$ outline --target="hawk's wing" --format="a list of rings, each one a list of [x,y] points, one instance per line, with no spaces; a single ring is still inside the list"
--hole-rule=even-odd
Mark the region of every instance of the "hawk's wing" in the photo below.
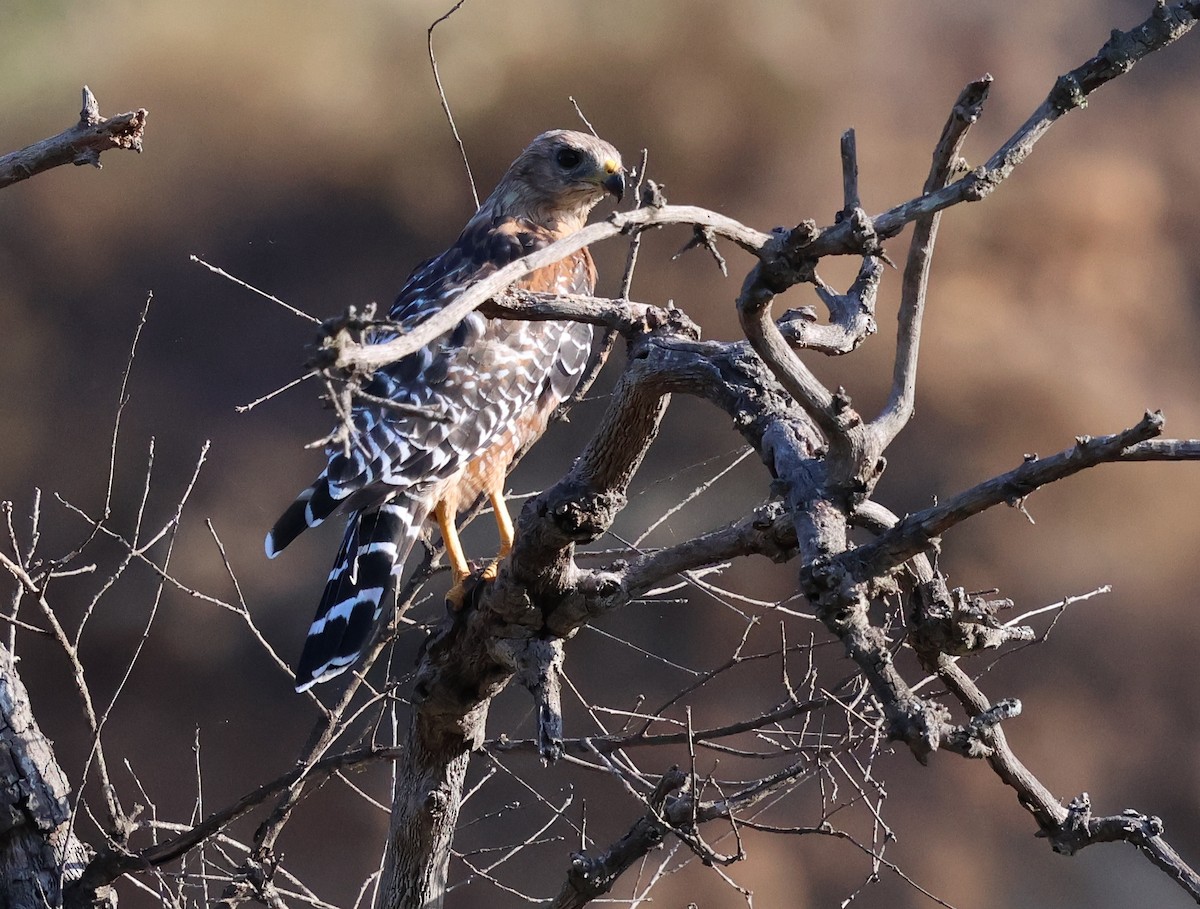
[[[346,535],[328,580],[297,667],[297,687],[301,690],[340,672],[358,659],[379,621],[386,592],[393,587],[445,481],[464,470],[470,462],[510,436],[528,414],[543,412],[573,391],[586,366],[592,339],[592,326],[573,323],[489,320],[473,312],[451,332],[372,376],[352,414],[355,432],[348,455],[342,446],[329,446],[329,466],[276,523],[267,539],[267,553],[272,556],[304,530],[339,510],[352,512]],[[391,310],[392,319],[409,328],[443,308],[475,280],[551,241],[508,223],[465,231],[453,247],[414,271]],[[590,256],[584,251],[517,282],[528,289],[590,294],[596,278]],[[423,415],[387,407],[389,401],[426,410]],[[383,332],[373,340],[384,341],[395,335]]]
[[[589,325],[490,320],[475,312],[433,343],[373,373],[352,413],[354,436],[349,447],[329,445],[327,468],[281,517],[267,537],[267,553],[274,556],[306,528],[317,525],[334,512],[376,507],[401,489],[419,499],[422,490],[457,473],[471,456],[485,448],[511,415],[521,412],[546,393],[563,397],[573,389],[590,353],[592,333]],[[414,270],[390,310],[390,318],[404,328],[412,328],[449,304],[468,286],[514,260],[551,243],[549,232],[524,222],[508,220],[495,224],[481,219],[470,224],[451,248]],[[591,294],[596,273],[586,250],[525,276],[516,286],[539,291]],[[372,341],[390,340],[395,334],[381,330]],[[396,403],[406,409],[391,408],[379,401]]]

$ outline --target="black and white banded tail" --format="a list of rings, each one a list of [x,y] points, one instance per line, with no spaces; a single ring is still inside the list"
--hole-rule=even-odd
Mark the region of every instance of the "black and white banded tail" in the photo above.
[[[345,492],[340,499],[333,496],[326,469],[311,486],[302,491],[275,523],[267,535],[265,541],[265,551],[268,558],[273,559],[307,529],[318,526],[344,503]]]
[[[404,496],[397,496],[383,505],[353,513],[296,666],[296,691],[303,691],[344,671],[356,662],[372,641],[387,597],[394,591],[396,580],[427,516],[426,508]],[[286,514],[267,537],[267,555],[274,555],[295,536]]]

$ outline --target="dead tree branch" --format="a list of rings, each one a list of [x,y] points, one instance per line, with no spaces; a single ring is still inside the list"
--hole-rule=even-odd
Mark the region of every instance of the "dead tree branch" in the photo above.
[[[93,856],[92,850],[78,839],[72,828],[68,781],[53,753],[51,742],[43,735],[34,717],[27,692],[16,671],[16,662],[8,648],[0,644],[0,808],[5,821],[0,827],[0,874],[6,904],[16,906],[61,905],[63,885],[70,887],[79,877]],[[96,888],[92,905],[107,905],[113,897],[108,888]]]
[[[920,335],[932,258],[940,216],[936,213],[916,219],[904,273],[897,333],[896,355],[892,393],[886,406],[873,423],[883,448],[890,443],[911,418],[915,401],[916,379]],[[958,157],[969,130],[981,115],[992,81],[990,75],[965,86],[956,102],[933,154],[931,170],[924,187],[926,194],[942,189],[966,164]]]
[[[126,149],[141,153],[146,122],[148,114],[144,108],[107,118],[101,117],[95,96],[85,85],[82,90],[83,105],[78,122],[57,135],[40,141],[23,149],[0,156],[0,189],[49,169],[66,164],[101,166],[100,154],[111,149]]]
[[[1126,459],[1126,451],[1162,431],[1164,420],[1161,413],[1147,413],[1136,426],[1117,434],[1095,438],[1080,436],[1073,447],[1046,458],[1031,458],[1015,469],[978,485],[934,507],[905,517],[897,526],[875,541],[846,553],[839,557],[848,574],[859,581],[881,574],[931,546],[938,536],[961,521],[999,504],[1016,505],[1040,487],[1072,475],[1101,463]],[[1175,458],[1193,446],[1188,442],[1185,448],[1172,448]]]

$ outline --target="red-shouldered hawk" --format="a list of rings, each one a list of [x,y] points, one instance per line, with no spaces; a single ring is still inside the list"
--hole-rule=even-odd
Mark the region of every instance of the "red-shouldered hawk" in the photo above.
[[[513,525],[502,496],[504,478],[516,452],[543,432],[553,411],[577,386],[590,358],[593,328],[581,323],[490,320],[475,312],[433,343],[373,373],[352,412],[356,436],[348,447],[330,443],[326,470],[281,516],[265,539],[267,556],[273,558],[299,534],[336,513],[349,514],[348,526],[296,669],[296,688],[301,691],[348,669],[371,641],[387,596],[391,594],[427,518],[435,518],[441,530],[458,592],[469,569],[455,530],[455,516],[486,493],[495,509],[503,559],[513,544]],[[618,151],[606,142],[580,132],[557,130],[540,134],[516,160],[449,249],[418,267],[407,280],[389,313],[402,328],[412,328],[453,301],[467,287],[501,267],[582,228],[590,210],[609,192],[621,200],[625,180]],[[585,248],[514,283],[517,288],[554,293],[592,294],[597,273]],[[397,337],[394,332],[378,331],[369,339],[376,343]],[[391,408],[370,398],[410,406],[409,410]],[[431,415],[412,415],[411,406]]]

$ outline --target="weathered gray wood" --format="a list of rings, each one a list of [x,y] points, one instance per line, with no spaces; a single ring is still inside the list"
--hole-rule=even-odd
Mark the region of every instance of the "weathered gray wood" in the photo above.
[[[82,90],[83,105],[78,122],[60,133],[19,150],[0,156],[0,189],[46,170],[66,164],[101,166],[100,158],[101,152],[119,148],[141,152],[147,112],[144,108],[107,118],[101,117],[95,96],[85,85]]]
[[[62,905],[63,885],[77,879],[91,857],[91,851],[75,837],[71,824],[68,781],[54,755],[52,745],[36,724],[27,692],[18,675],[12,653],[0,643],[0,905],[10,909],[43,909]],[[114,905],[109,888],[104,888],[101,899]]]

